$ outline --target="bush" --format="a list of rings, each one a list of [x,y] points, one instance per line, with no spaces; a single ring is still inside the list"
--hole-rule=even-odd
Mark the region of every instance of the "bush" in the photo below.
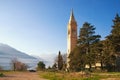
[[[4,77],[4,74],[2,73],[0,73],[0,77]]]
[[[37,69],[40,70],[45,70],[45,66],[44,62],[40,61],[37,65]]]

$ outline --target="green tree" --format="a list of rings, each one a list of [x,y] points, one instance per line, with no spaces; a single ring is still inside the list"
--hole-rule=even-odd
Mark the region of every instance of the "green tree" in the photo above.
[[[111,33],[108,37],[107,35],[107,38],[110,42],[113,47],[113,49],[116,55],[120,55],[120,18],[118,14],[116,14],[116,16],[114,20],[113,19],[113,24]]]
[[[57,64],[55,62],[52,66],[52,68],[53,70],[57,70]]]
[[[60,51],[59,50],[58,57],[58,61],[57,59],[58,63],[57,61],[58,65],[58,70],[62,70],[63,66],[63,58]]]
[[[107,38],[112,48],[111,52],[110,53],[111,55],[116,56],[116,60],[117,60],[115,63],[115,60],[113,60],[114,66],[115,64],[116,63],[117,63],[116,66],[117,71],[120,71],[120,64],[118,64],[118,61],[120,57],[120,18],[118,14],[116,14],[114,21],[113,19],[113,24],[112,28],[111,33],[108,37],[107,35]],[[112,65],[112,64],[111,63],[111,65]]]
[[[93,64],[95,64],[95,59],[96,57],[94,52],[93,54],[92,48],[93,44],[95,44],[100,41],[100,37],[102,36],[98,35],[95,35],[95,27],[90,24],[91,23],[85,22],[80,30],[78,41],[78,43],[76,47],[70,54],[69,59],[70,57],[70,63],[69,61],[70,66],[70,70],[71,69],[75,71],[85,70],[84,69],[86,64],[88,64],[90,68],[88,69],[91,70],[92,63]]]
[[[88,65],[89,65],[90,68],[88,69],[91,70],[92,63],[93,65],[95,62],[95,57],[93,52],[91,51],[92,47],[91,46],[96,43],[100,41],[101,36],[99,35],[95,35],[95,27],[90,24],[91,23],[85,22],[80,30],[79,36],[78,43],[79,46],[84,45],[85,51],[86,57],[87,55],[87,60],[86,60]]]
[[[95,33],[94,29],[95,31],[95,27],[90,24],[91,23],[85,22],[80,30],[78,42],[78,45],[82,45],[81,44],[85,45],[86,49],[86,53],[87,55],[90,51],[90,45],[99,41],[101,36],[99,35],[94,35]]]
[[[85,69],[86,59],[85,48],[82,46],[76,46],[76,48],[70,53],[69,58],[70,58],[69,65],[71,67],[69,67],[71,71],[80,71]]]
[[[99,62],[99,63],[102,65],[98,67],[101,67],[101,70],[107,69],[108,71],[112,71],[114,68],[113,64],[114,65],[115,65],[114,61],[115,63],[115,57],[112,53],[112,49],[113,50],[111,45],[109,41],[108,40],[108,39],[104,40],[103,40],[99,42],[96,44],[92,45],[92,51],[95,55],[95,61]]]
[[[45,69],[45,65],[44,62],[40,61],[37,65],[39,66],[37,66],[38,70],[44,70]]]
[[[103,42],[103,46],[102,57],[101,58],[103,59],[103,63],[106,70],[107,68],[107,71],[113,71],[115,66],[115,56],[113,52],[113,47],[108,39],[105,40],[101,42]]]

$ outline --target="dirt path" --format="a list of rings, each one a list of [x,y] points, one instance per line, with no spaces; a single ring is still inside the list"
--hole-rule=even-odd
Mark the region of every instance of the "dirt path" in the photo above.
[[[7,76],[5,77],[0,78],[0,80],[48,80],[46,79],[40,78],[37,72],[15,72],[13,73],[9,74],[11,73],[5,75]]]

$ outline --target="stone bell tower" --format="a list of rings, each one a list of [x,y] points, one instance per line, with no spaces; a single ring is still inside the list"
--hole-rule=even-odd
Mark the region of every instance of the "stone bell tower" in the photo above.
[[[75,47],[77,43],[77,23],[74,17],[73,10],[71,12],[70,18],[68,23],[67,32],[67,68],[69,68],[69,63],[70,59],[68,57],[70,53]]]

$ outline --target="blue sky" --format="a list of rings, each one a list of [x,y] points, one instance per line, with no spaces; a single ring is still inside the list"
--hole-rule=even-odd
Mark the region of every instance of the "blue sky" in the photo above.
[[[58,54],[59,49],[62,53],[66,53],[67,41],[67,25],[69,20],[70,14],[71,9],[73,8],[75,18],[77,22],[78,26],[78,32],[82,24],[87,21],[96,27],[96,34],[100,34],[102,37],[102,39],[110,33],[112,24],[113,24],[112,21],[117,13],[119,13],[120,15],[120,0],[0,0],[0,43],[4,43],[9,45],[21,51],[31,55],[36,55],[42,57],[48,58],[52,55]]]

